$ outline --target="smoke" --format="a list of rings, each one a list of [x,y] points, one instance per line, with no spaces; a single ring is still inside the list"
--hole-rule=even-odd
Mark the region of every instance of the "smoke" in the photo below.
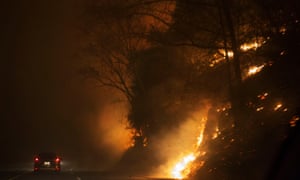
[[[92,107],[82,115],[81,119],[84,130],[87,133],[84,136],[86,143],[90,148],[90,149],[85,150],[87,154],[85,159],[87,166],[91,166],[93,164],[103,170],[108,169],[115,165],[119,161],[123,154],[131,145],[132,136],[132,132],[128,125],[127,115],[128,113],[128,107],[126,103],[120,100],[117,94],[111,91],[109,92],[105,90],[101,90],[97,89],[89,89],[89,94],[90,98],[87,103]]]
[[[131,133],[131,129],[128,128],[127,123],[127,108],[124,104],[120,103],[114,103],[106,106],[102,108],[101,112],[99,114],[97,128],[98,130],[95,135],[97,136],[96,140],[100,142],[111,151],[111,154],[117,158],[118,158],[128,149],[131,144],[131,139],[132,135]]]

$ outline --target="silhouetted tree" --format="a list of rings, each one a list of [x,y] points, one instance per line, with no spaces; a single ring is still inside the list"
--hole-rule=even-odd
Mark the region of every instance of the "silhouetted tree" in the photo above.
[[[88,67],[82,70],[83,75],[94,79],[102,86],[109,87],[119,91],[125,96],[130,110],[128,118],[130,127],[136,130],[135,137],[137,147],[144,144],[149,134],[150,122],[140,114],[145,111],[139,112],[143,108],[139,108],[141,95],[144,95],[145,86],[138,73],[137,65],[140,64],[136,56],[140,52],[153,46],[148,40],[145,35],[151,30],[155,28],[161,31],[166,31],[166,25],[170,20],[170,15],[162,10],[172,9],[172,1],[151,1],[147,0],[141,1],[134,0],[128,1],[92,1],[87,2],[87,24],[85,24],[85,31],[89,37],[89,43],[87,47],[88,52],[98,59]],[[151,17],[150,12],[156,15]],[[156,16],[160,17],[158,21]]]

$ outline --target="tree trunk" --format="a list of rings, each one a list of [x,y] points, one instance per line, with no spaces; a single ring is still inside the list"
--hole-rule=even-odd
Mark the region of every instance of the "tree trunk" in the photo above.
[[[230,9],[231,4],[229,0],[222,0],[222,4],[225,21],[225,26],[228,31],[229,35],[229,40],[231,43],[231,48],[233,52],[233,71],[234,73],[232,77],[233,77],[231,85],[230,94],[234,119],[235,123],[236,127],[241,125],[240,119],[242,114],[242,110],[244,106],[244,100],[243,95],[242,80],[240,64],[240,60],[239,43],[236,36],[236,32],[234,27],[232,16]]]

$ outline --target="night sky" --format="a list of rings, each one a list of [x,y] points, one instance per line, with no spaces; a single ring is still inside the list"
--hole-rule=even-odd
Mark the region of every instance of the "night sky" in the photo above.
[[[27,0],[29,1],[8,1],[3,5],[1,33],[4,39],[2,42],[1,75],[1,120],[0,131],[1,151],[1,162],[20,162],[31,160],[34,153],[42,151],[56,151],[68,156],[76,157],[81,155],[81,151],[86,151],[89,137],[81,118],[81,112],[79,111],[87,100],[86,99],[80,89],[81,83],[79,75],[77,73],[79,62],[76,53],[78,50],[79,39],[77,27],[80,17],[80,5],[74,1],[63,0],[58,3],[53,1]]]

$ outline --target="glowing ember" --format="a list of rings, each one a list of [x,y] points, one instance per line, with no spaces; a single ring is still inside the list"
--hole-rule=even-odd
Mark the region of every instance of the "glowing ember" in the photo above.
[[[279,103],[275,105],[274,110],[275,111],[279,110],[283,105],[280,103]]]
[[[295,127],[297,123],[298,120],[299,122],[300,118],[300,117],[295,115],[296,116],[293,116],[289,123],[290,123],[291,128],[292,127]]]
[[[259,107],[255,110],[257,111],[258,111],[258,112],[263,110],[265,108],[263,107]]]
[[[216,139],[220,133],[219,128],[217,126],[215,129],[215,133],[214,131],[212,139]]]
[[[283,35],[285,35],[287,30],[287,27],[283,26],[280,28],[280,33]]]
[[[256,96],[261,100],[265,100],[268,95],[267,91],[266,93]]]

